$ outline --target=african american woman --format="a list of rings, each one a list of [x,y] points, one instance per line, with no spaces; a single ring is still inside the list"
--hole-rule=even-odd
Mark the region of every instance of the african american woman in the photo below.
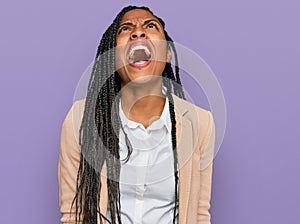
[[[62,124],[58,170],[59,190],[59,201],[62,223],[105,224],[103,223],[122,224],[138,223],[143,224],[169,224],[173,223],[186,224],[209,224],[211,216],[209,211],[211,195],[212,165],[215,137],[215,128],[212,113],[187,101],[185,97],[179,74],[178,58],[174,43],[166,31],[164,21],[155,15],[146,7],[127,6],[123,8],[102,36],[93,65],[86,97],[74,102]],[[175,61],[175,66],[170,65],[172,57]]]

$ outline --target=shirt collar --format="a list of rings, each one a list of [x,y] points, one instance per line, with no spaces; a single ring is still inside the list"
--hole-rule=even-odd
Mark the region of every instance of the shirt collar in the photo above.
[[[165,126],[168,132],[171,133],[171,122],[169,108],[169,101],[167,96],[166,99],[164,107],[161,115],[160,118],[151,123],[151,124],[148,128],[151,130],[159,129]],[[120,99],[119,106],[119,113],[121,121],[124,127],[126,126],[130,128],[136,128],[140,125],[143,129],[143,125],[141,123],[130,120],[127,118],[122,109],[121,102],[121,100]],[[166,91],[166,87],[163,86],[162,88],[162,92],[165,96]]]

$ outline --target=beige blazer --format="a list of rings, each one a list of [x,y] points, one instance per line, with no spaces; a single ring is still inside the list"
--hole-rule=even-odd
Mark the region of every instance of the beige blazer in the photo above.
[[[214,152],[215,138],[215,128],[213,118],[211,112],[190,103],[174,95],[173,94],[176,124],[177,147],[179,171],[179,224],[210,224],[210,207],[211,191],[212,169],[212,161]],[[70,206],[75,194],[77,172],[80,160],[80,148],[78,143],[79,129],[83,115],[85,99],[74,102],[62,125],[60,144],[60,153],[58,165],[59,201],[60,211],[62,215],[60,221],[63,223],[75,223],[74,212],[74,206],[70,214]],[[102,186],[100,194],[100,205],[101,213],[105,215],[107,208],[107,194],[106,177],[101,175]],[[100,223],[100,215],[97,222]],[[106,168],[104,163],[103,169]]]

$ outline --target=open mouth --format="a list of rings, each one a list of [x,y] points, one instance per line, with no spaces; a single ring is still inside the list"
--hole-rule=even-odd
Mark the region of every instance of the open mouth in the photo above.
[[[134,67],[138,67],[140,68],[145,67],[150,64],[151,60],[151,52],[150,48],[147,43],[140,41],[139,41],[132,44],[131,45],[128,51],[127,58],[129,64]]]

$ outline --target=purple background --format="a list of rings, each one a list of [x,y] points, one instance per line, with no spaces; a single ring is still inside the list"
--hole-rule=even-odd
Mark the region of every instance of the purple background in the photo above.
[[[2,1],[0,6],[1,48],[0,84],[1,108],[1,139],[0,176],[1,184],[0,197],[1,223],[44,224],[59,223],[57,168],[61,124],[72,103],[73,95],[77,83],[83,72],[93,59],[101,36],[119,10],[128,3],[145,4],[166,21],[167,29],[174,40],[194,50],[209,64],[216,75],[222,87],[226,101],[228,115],[226,135],[214,163],[212,198],[212,224],[290,224],[299,223],[300,182],[299,175],[300,166],[299,133],[299,74],[300,45],[299,16],[300,5],[298,1],[255,0],[249,1],[230,0],[224,1],[137,1],[131,2],[122,0],[106,1],[56,1],[27,0],[29,1]]]

